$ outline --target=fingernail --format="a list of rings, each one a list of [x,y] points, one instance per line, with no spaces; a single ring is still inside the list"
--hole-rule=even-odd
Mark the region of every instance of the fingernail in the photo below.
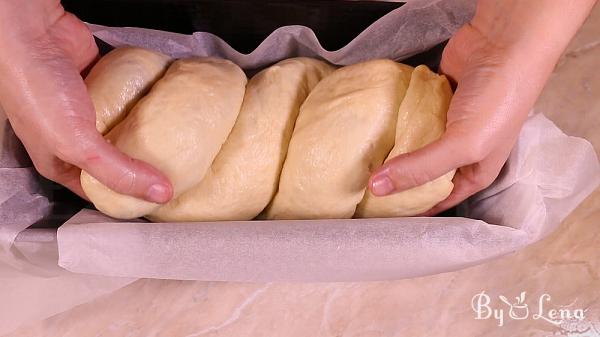
[[[372,181],[372,193],[377,196],[383,196],[388,194],[394,191],[395,188],[392,181],[391,180],[387,175],[379,175],[381,176],[376,176]]]
[[[148,190],[146,194],[147,200],[150,201],[157,203],[165,203],[169,200],[170,196],[170,191],[169,187],[166,186],[161,184],[153,184]]]

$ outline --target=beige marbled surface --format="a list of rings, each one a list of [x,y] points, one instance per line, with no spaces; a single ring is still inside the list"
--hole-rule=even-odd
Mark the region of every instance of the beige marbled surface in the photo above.
[[[304,284],[300,283],[244,284],[240,283],[140,280],[114,293],[45,320],[23,327],[6,337],[39,336],[145,336],[325,336],[329,337],[422,336],[560,336],[587,337],[600,336],[600,188],[565,220],[560,229],[542,241],[514,254],[465,270],[422,278],[389,282]],[[536,106],[568,134],[588,138],[600,155],[600,4],[566,52]],[[584,321],[568,320],[559,326],[531,316],[539,311],[538,299],[544,293],[550,294],[551,300],[544,303],[543,310],[547,318],[549,309],[587,309]],[[501,327],[496,319],[476,320],[471,305],[472,297],[484,290],[492,299],[491,308],[504,310],[504,321]],[[522,320],[510,319],[507,306],[498,300],[498,295],[505,295],[512,302],[522,291],[526,291],[525,303],[529,306],[529,318]]]

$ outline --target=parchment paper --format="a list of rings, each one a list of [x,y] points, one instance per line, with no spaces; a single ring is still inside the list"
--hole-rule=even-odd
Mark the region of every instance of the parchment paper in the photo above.
[[[58,234],[61,266],[71,271],[104,275],[169,279],[269,282],[274,281],[367,281],[406,278],[457,270],[516,250],[539,239],[556,228],[560,223],[600,182],[600,167],[593,148],[585,139],[567,136],[542,114],[535,114],[526,121],[517,143],[499,177],[492,186],[471,198],[460,207],[461,214],[469,217],[451,217],[290,221],[245,221],[198,223],[144,223],[118,222],[92,210],[83,210],[60,228]]]
[[[312,29],[302,26],[288,26],[279,28],[271,34],[250,54],[239,53],[217,36],[204,32],[197,32],[192,35],[169,33],[148,29],[117,29],[94,25],[90,26],[95,36],[114,46],[131,45],[153,49],[177,58],[195,56],[217,56],[231,60],[246,70],[261,68],[283,59],[296,56],[317,57],[338,65],[347,65],[374,58],[386,58],[401,60],[424,51],[448,39],[456,30],[470,19],[474,12],[475,0],[413,0],[386,15],[370,26],[344,47],[336,51],[328,51],[322,48]]]
[[[39,185],[40,181],[4,117],[0,118],[1,146],[0,153],[0,296],[3,305],[0,311],[0,334],[29,320],[40,319],[119,288],[141,277],[211,280],[264,281],[286,280],[295,281],[359,281],[410,277],[458,269],[513,251],[539,239],[557,227],[561,220],[600,183],[600,169],[592,146],[583,139],[566,136],[539,113],[527,121],[518,143],[500,177],[492,186],[461,205],[461,214],[469,218],[414,218],[361,220],[241,222],[178,224],[120,223],[91,210],[84,210],[59,229],[58,236],[27,244],[14,242],[16,236],[30,225],[52,214],[52,194]],[[274,32],[250,55],[238,53],[212,34],[200,33],[189,36],[145,29],[104,27],[90,24],[96,36],[115,46],[130,44],[157,50],[175,57],[198,56],[217,56],[229,58],[247,70],[260,68],[287,57],[298,56],[320,57],[341,66],[376,57],[384,57],[399,60],[426,50],[445,40],[473,15],[474,0],[414,0],[377,21],[345,47],[337,51],[323,51],[310,28],[297,26],[283,27]]]

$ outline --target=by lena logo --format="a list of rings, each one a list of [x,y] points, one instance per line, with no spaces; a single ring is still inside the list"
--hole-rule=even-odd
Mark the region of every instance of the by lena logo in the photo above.
[[[530,307],[526,300],[526,292],[524,291],[512,301],[502,295],[498,296],[499,301],[492,302],[492,297],[483,291],[473,296],[471,303],[472,308],[475,313],[475,319],[479,320],[496,319],[498,326],[503,326],[505,322],[506,316],[513,320],[524,320],[530,318],[534,320],[543,320],[549,323],[557,326],[566,321],[584,321],[586,309],[572,309],[563,307],[557,308],[551,305],[551,296],[545,293],[540,296],[534,306]]]

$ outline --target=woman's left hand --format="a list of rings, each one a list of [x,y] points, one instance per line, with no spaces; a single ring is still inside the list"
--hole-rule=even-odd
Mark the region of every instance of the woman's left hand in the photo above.
[[[476,14],[471,22],[463,27],[451,38],[444,51],[440,70],[458,85],[447,113],[447,128],[440,139],[416,151],[398,156],[388,161],[373,174],[369,182],[369,187],[374,195],[382,196],[411,188],[435,179],[455,169],[454,189],[448,197],[421,216],[431,216],[452,207],[491,184],[498,175],[516,141],[522,126],[564,49],[590,12],[596,0],[565,1],[561,0],[515,0],[503,1],[483,0],[478,3]]]

